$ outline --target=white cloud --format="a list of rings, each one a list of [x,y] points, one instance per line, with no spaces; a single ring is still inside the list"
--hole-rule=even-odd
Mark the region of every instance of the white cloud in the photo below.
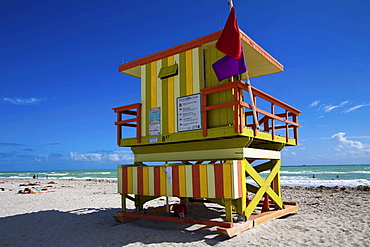
[[[337,108],[343,107],[345,105],[349,102],[348,100],[346,101],[341,102],[339,105],[328,105],[323,107],[323,108],[325,112],[329,112]]]
[[[102,156],[104,155],[95,153],[80,154],[76,152],[70,152],[70,157],[72,160],[83,161],[97,161],[102,160]]]
[[[340,142],[341,146],[340,148],[344,147],[348,147],[358,149],[360,150],[364,148],[364,146],[361,142],[357,141],[350,140],[345,137],[345,133],[344,132],[340,132],[338,133],[333,135],[332,138],[332,139],[337,141]],[[338,146],[339,148],[339,145]]]
[[[7,97],[3,98],[3,101],[9,102],[9,103],[17,105],[23,105],[38,104],[40,102],[46,101],[47,98],[33,98],[35,97],[29,98],[21,98],[23,97],[15,98],[5,98]]]
[[[314,101],[310,104],[309,108],[317,106],[319,104],[320,100],[316,100]]]
[[[341,151],[342,153],[344,149],[345,150],[347,154],[355,154],[357,155],[370,154],[370,145],[361,143],[362,142],[350,140],[346,137],[344,132],[340,132],[336,134],[334,134],[331,138],[334,140],[339,142],[341,144],[338,144],[334,149],[337,151]]]
[[[344,160],[348,159],[348,157],[355,158],[362,158],[369,159],[370,149],[370,145],[357,141],[349,140],[347,136],[346,138],[344,132],[339,132],[339,133],[332,135],[331,139],[336,141],[340,143],[333,149],[339,153],[333,155],[340,157]]]
[[[370,106],[370,104],[361,104],[350,108],[343,112],[348,113],[358,109],[362,107]]]
[[[128,151],[114,151],[112,152],[103,151],[99,152],[94,152],[83,154],[81,154],[77,152],[70,152],[70,159],[78,161],[91,161],[96,162],[100,161],[107,162],[111,161],[118,162],[129,162],[127,161],[133,162],[133,156],[132,152]]]

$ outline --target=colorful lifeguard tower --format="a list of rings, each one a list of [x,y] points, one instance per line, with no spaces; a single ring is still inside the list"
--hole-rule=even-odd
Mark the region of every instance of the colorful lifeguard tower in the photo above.
[[[202,224],[219,226],[218,230],[222,235],[231,236],[270,219],[291,213],[299,208],[292,202],[283,202],[280,185],[281,150],[286,146],[294,146],[298,144],[298,118],[300,111],[256,88],[248,86],[242,75],[231,77],[219,82],[211,65],[225,55],[214,47],[222,31],[218,31],[171,48],[119,65],[119,72],[139,78],[141,85],[141,102],[112,109],[117,115],[117,144],[121,147],[130,147],[134,155],[134,164],[118,166],[118,191],[122,197],[122,212],[118,212],[114,218],[119,221],[135,218],[143,218]],[[159,215],[143,211],[146,202],[162,196],[169,197],[179,197],[183,203],[208,201],[224,206],[225,216],[223,221],[200,220]],[[248,77],[253,78],[283,71],[283,66],[243,32],[240,29],[240,37],[248,69]],[[132,127],[136,129],[136,136],[129,138],[122,136],[122,127]],[[136,212],[126,212],[126,200],[133,200],[137,208]],[[235,223],[234,216],[242,217],[244,221]],[[162,165],[145,165],[149,162],[156,162]],[[253,103],[248,100],[251,92]]]

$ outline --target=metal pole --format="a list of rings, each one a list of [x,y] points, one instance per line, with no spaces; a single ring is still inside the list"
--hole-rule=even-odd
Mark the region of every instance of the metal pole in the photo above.
[[[259,130],[259,126],[260,128],[258,121],[256,110],[253,97],[252,89],[249,78],[248,74],[248,70],[246,73],[247,78],[247,82],[246,83],[248,88],[250,100],[253,114],[254,121],[256,129]]]
[[[248,87],[249,95],[252,108],[253,115],[256,129],[259,130],[259,125],[256,111],[253,98],[252,90],[249,78],[248,71],[246,73],[247,82],[246,82]],[[233,6],[233,4],[232,0],[229,0],[228,3],[230,7],[230,10]]]
[[[229,0],[228,5],[229,3],[230,9],[234,6],[233,5],[232,0]]]

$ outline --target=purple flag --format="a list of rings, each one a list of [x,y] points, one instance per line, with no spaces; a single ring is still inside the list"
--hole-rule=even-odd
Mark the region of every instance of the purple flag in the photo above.
[[[221,81],[229,77],[241,74],[247,71],[246,63],[245,62],[243,52],[241,58],[237,59],[233,57],[227,55],[214,63],[212,66],[214,70],[219,81]]]

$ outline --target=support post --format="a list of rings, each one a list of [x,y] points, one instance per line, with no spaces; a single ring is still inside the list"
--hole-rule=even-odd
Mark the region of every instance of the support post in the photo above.
[[[225,212],[226,214],[225,221],[229,222],[233,222],[232,211],[232,200],[230,199],[226,199],[225,197],[224,201],[225,199]]]
[[[121,194],[121,208],[123,212],[126,212],[126,195],[125,194]]]

